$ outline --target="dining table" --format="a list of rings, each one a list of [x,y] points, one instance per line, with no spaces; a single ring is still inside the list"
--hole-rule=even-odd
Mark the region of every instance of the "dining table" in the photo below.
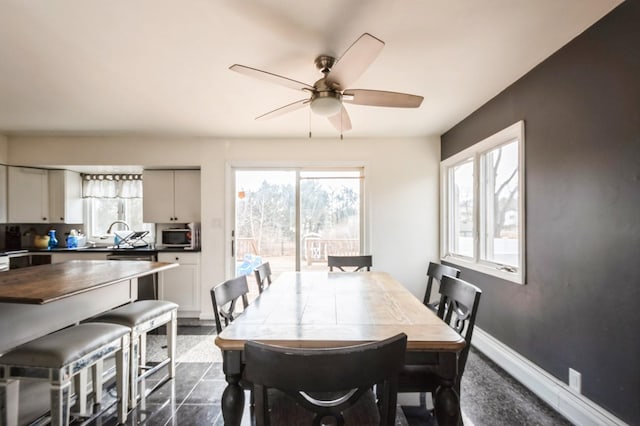
[[[437,376],[440,387],[435,395],[436,416],[440,425],[457,424],[460,414],[459,397],[455,389],[457,374],[457,357],[465,344],[465,340],[388,273],[379,271],[365,272],[314,272],[284,272],[266,289],[230,324],[216,337],[215,342],[222,352],[223,370],[227,384],[222,396],[222,411],[225,425],[241,425],[244,404],[244,392],[240,384],[244,367],[243,349],[246,341],[256,341],[272,345],[296,348],[336,348],[380,341],[400,333],[407,334],[406,363],[428,365]]]
[[[69,261],[12,270],[0,273],[0,355],[21,344],[74,324],[108,310],[124,304],[135,301],[138,297],[138,278],[179,266],[174,263],[143,261],[122,262],[111,260],[73,260]]]

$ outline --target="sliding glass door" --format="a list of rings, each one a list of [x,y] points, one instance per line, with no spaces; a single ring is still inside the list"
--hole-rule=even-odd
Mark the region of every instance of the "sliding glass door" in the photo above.
[[[362,174],[360,170],[313,170],[311,171],[300,171],[300,225],[301,229],[300,246],[301,261],[299,270],[327,270],[327,255],[358,255],[362,253],[361,234],[361,192]]]
[[[262,262],[269,261],[275,279],[282,271],[301,270],[327,270],[327,255],[354,255],[362,253],[362,204],[363,172],[361,168],[341,169],[238,169],[233,169],[235,189],[235,226],[232,232],[233,251],[236,276],[247,275],[252,293],[258,292],[253,277],[253,269]]]

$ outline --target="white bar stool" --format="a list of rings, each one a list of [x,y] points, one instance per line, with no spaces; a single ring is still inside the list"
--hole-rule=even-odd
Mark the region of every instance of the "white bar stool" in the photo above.
[[[112,310],[91,319],[90,322],[101,322],[117,324],[128,327],[130,331],[130,349],[129,408],[133,409],[137,404],[138,397],[144,398],[144,395],[138,395],[138,382],[168,364],[169,368],[168,379],[175,377],[176,338],[177,332],[177,311],[178,305],[172,302],[157,300],[144,300],[131,303]],[[167,358],[153,367],[146,366],[146,333],[165,324],[167,325]],[[159,385],[164,382],[160,380]]]
[[[125,423],[127,416],[127,380],[129,364],[130,328],[115,324],[87,323],[71,327],[36,339],[20,346],[4,354],[0,359],[0,425],[14,426],[18,424],[19,380],[24,378],[49,380],[50,384],[51,404],[51,422],[52,426],[68,425],[70,416],[71,380],[74,376],[90,367],[100,366],[103,359],[115,354],[116,360],[116,381],[118,412],[118,422]],[[94,381],[94,393],[101,396],[101,391],[97,387],[102,385],[102,381]]]

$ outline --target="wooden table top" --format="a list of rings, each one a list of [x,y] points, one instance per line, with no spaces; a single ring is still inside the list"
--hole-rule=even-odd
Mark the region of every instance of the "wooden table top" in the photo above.
[[[358,272],[354,273],[334,272],[288,272],[283,274],[270,286],[229,326],[216,339],[216,345],[223,350],[242,350],[246,341],[254,340],[276,345],[292,347],[321,348],[345,346],[381,340],[402,332],[408,335],[407,350],[446,351],[459,352],[464,346],[464,340],[399,283],[385,272]]]
[[[125,261],[73,260],[65,262],[23,268],[0,273],[0,302],[31,304],[45,304],[119,282],[155,273],[178,266],[177,263],[154,262],[144,261]]]

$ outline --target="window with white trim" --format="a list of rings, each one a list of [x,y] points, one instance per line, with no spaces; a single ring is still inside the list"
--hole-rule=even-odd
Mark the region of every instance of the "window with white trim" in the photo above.
[[[155,228],[154,224],[143,223],[142,198],[142,174],[83,174],[83,197],[85,201],[85,231],[89,239],[94,242],[107,241],[113,241],[115,230],[125,230],[150,231],[145,240],[153,241]],[[114,221],[121,221],[127,224],[117,223],[111,228]],[[107,229],[111,229],[111,234],[106,234]]]
[[[520,121],[453,156],[441,162],[441,244],[441,254],[442,260],[522,284],[525,280],[524,177],[524,122]]]

